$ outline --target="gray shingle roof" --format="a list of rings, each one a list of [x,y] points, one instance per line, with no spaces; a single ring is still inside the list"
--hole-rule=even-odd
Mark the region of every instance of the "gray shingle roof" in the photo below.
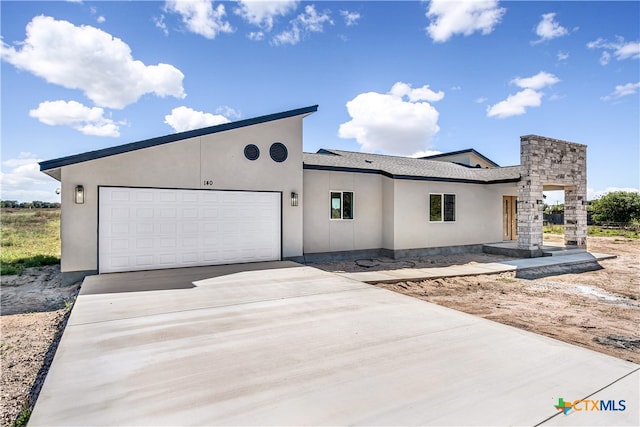
[[[322,149],[315,153],[303,153],[303,163],[305,169],[329,170],[338,170],[367,173],[377,173],[397,179],[408,179],[463,182],[483,183],[516,182],[521,178],[520,166],[501,167],[485,169],[479,168],[472,168],[449,162],[438,161],[421,158],[412,158],[354,152]]]

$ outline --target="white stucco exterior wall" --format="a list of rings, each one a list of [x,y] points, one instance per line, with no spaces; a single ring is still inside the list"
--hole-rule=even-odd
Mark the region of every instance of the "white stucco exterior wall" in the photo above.
[[[304,253],[311,253],[345,251],[364,249],[377,249],[382,247],[383,211],[382,184],[383,177],[375,174],[369,174],[308,170],[304,170]],[[350,191],[354,193],[354,220],[334,220],[330,218],[330,195],[331,191]]]
[[[65,272],[97,270],[98,222],[98,186],[114,186],[230,190],[275,191],[282,192],[283,237],[282,246],[283,257],[301,256],[303,247],[302,240],[303,223],[301,206],[291,207],[290,192],[302,193],[302,116],[287,118],[216,133],[61,167],[62,208],[61,225],[62,259],[61,270]],[[288,158],[279,164],[269,157],[269,148],[273,142],[281,142],[288,148]],[[254,144],[260,148],[260,157],[253,162],[245,158],[243,151],[246,144]],[[73,199],[75,185],[83,185],[85,190],[85,204],[75,204]]]
[[[517,196],[516,183],[498,184],[475,184],[393,179],[379,175],[358,173],[310,170],[304,170],[304,253],[314,253],[374,249],[402,250],[478,244],[502,241],[502,196]],[[456,222],[429,222],[429,197],[431,193],[456,194]],[[354,220],[330,220],[330,191],[354,191]]]
[[[502,241],[502,195],[517,195],[517,187],[513,184],[474,184],[439,182],[396,180],[395,187],[395,216],[394,220],[395,240],[394,250],[439,247],[478,244]],[[429,194],[456,194],[456,222],[429,222]]]

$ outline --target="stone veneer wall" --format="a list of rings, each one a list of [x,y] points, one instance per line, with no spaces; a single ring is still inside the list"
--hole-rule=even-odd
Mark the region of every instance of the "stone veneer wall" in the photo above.
[[[541,248],[543,241],[543,211],[544,207],[543,190],[545,186],[563,187],[565,192],[565,245],[574,245],[586,249],[587,220],[586,175],[586,145],[579,144],[535,135],[521,136],[521,159],[522,177],[518,189],[518,212],[517,217],[518,247],[522,249],[535,250]]]

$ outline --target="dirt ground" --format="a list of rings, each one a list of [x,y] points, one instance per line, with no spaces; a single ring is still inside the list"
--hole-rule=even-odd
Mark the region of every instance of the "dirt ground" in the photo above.
[[[640,240],[603,237],[589,237],[589,251],[618,255],[616,259],[602,261],[597,265],[579,270],[573,268],[539,269],[517,278],[514,273],[429,280],[417,283],[411,282],[377,285],[391,290],[588,348],[640,364]],[[58,266],[28,269],[20,276],[2,276],[1,281],[0,354],[1,380],[0,421],[2,426],[12,425],[25,405],[35,401],[54,355],[72,303],[79,290],[79,283],[69,286],[62,286]],[[330,271],[364,271],[493,262],[511,258],[485,254],[459,254],[408,260],[374,259],[311,265]],[[544,237],[550,239],[561,240],[558,236]]]
[[[0,425],[7,426],[12,425],[23,409],[31,407],[41,387],[53,357],[71,305],[79,289],[79,283],[69,286],[61,286],[59,265],[37,268],[29,268],[20,276],[1,276],[0,299],[0,337]]]
[[[548,268],[519,273],[508,273],[376,285],[407,295],[564,341],[640,364],[640,240],[611,237],[588,237],[588,250],[599,253],[614,254],[617,258],[590,265]],[[312,265],[330,271],[363,271],[432,266],[455,265],[483,262],[493,262],[509,258],[483,254],[465,254],[395,262],[389,259],[321,264]],[[562,236],[545,235],[545,241],[562,241]]]

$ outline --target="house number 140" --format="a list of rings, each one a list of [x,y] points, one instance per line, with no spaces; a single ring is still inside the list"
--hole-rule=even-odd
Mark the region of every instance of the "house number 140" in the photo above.
[[[213,186],[214,184],[213,180],[204,180],[203,183],[204,186]]]

